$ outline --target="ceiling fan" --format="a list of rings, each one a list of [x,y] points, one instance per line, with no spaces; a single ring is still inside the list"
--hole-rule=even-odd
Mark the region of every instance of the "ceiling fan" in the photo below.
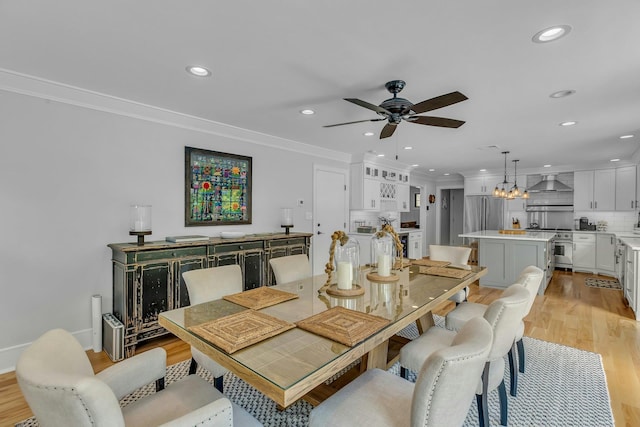
[[[406,99],[397,97],[397,95],[404,87],[406,83],[401,80],[394,80],[386,83],[385,86],[388,91],[393,94],[393,98],[388,99],[382,102],[379,106],[354,98],[343,98],[347,101],[374,111],[383,118],[379,118],[349,122],[323,126],[324,127],[332,127],[371,121],[378,121],[387,120],[388,122],[381,131],[380,139],[386,138],[392,136],[395,131],[398,124],[403,120],[408,122],[417,124],[453,128],[458,128],[466,122],[454,119],[430,116],[421,116],[415,115],[422,113],[445,107],[468,99],[465,95],[457,91],[429,99],[416,104],[413,104]]]

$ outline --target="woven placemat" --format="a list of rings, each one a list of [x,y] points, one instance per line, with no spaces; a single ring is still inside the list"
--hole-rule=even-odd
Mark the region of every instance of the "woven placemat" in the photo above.
[[[451,263],[448,261],[440,261],[432,260],[427,258],[423,258],[421,259],[417,259],[412,261],[412,265],[417,265],[431,267],[443,267],[448,265]]]
[[[381,329],[389,323],[389,320],[381,317],[336,306],[328,310],[305,319],[296,323],[297,327],[338,342],[348,346],[352,346],[362,341]]]
[[[188,328],[191,331],[212,343],[229,354],[291,329],[296,328],[294,324],[281,320],[263,313],[251,310],[248,310],[227,316],[202,324]]]
[[[452,278],[463,279],[472,274],[472,272],[467,270],[454,269],[450,268],[442,267],[425,267],[421,266],[419,269],[419,273],[425,274]]]
[[[299,297],[297,294],[274,289],[270,287],[265,286],[242,292],[225,296],[222,298],[224,299],[250,309],[257,310]]]

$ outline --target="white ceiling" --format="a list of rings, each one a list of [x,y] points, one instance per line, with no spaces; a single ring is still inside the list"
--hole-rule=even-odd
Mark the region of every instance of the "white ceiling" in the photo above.
[[[630,159],[640,140],[640,6],[639,0],[436,1],[416,0],[385,2],[377,0],[321,1],[287,0],[272,1],[64,0],[0,0],[0,68],[147,104],[291,140],[356,154],[374,150],[407,164],[418,163],[422,172],[435,167],[434,177],[446,172],[476,171],[482,167],[501,174],[504,160],[499,151],[510,150],[509,159],[520,158],[519,169],[538,168],[545,164],[586,166],[609,163],[610,158]],[[392,137],[379,141],[378,136],[385,122],[364,123],[325,129],[323,125],[374,118],[377,114],[341,99],[351,96],[377,105],[390,96],[383,84],[398,78],[408,83],[400,95],[414,103],[458,89],[470,99],[426,114],[466,120],[458,130],[402,123]],[[530,40],[537,31],[561,23],[573,27],[569,35],[555,42],[537,45]],[[210,78],[189,77],[184,68],[192,63],[210,68],[213,74]],[[551,92],[572,88],[577,94],[563,99],[550,99]],[[298,114],[305,107],[317,111],[312,117]],[[561,127],[559,122],[577,120],[577,126]],[[634,133],[636,138],[620,140],[619,135]],[[373,137],[362,136],[368,130],[375,132]],[[499,149],[482,149],[495,144]],[[412,152],[401,149],[410,144]]]

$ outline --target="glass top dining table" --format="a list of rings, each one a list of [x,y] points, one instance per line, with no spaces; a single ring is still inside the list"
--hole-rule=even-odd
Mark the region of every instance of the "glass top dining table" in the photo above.
[[[297,294],[297,298],[265,308],[258,311],[293,324],[334,307],[339,306],[382,317],[390,321],[387,325],[367,338],[351,347],[299,328],[294,328],[230,354],[195,333],[191,332],[188,328],[249,309],[222,299],[160,313],[159,324],[184,341],[197,348],[284,408],[292,404],[358,360],[367,364],[360,369],[386,368],[398,359],[389,359],[388,350],[389,340],[409,324],[416,322],[421,332],[434,324],[431,311],[458,291],[486,274],[486,268],[472,266],[468,277],[462,279],[443,277],[419,273],[418,265],[392,272],[400,277],[398,281],[385,283],[369,281],[367,277],[368,268],[361,271],[361,284],[365,294],[347,297],[329,295],[322,289],[327,279],[326,274],[272,287],[280,290]]]

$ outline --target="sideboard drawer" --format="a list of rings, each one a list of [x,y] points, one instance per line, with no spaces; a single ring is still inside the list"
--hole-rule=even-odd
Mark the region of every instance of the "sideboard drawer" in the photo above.
[[[136,252],[135,255],[134,262],[143,262],[164,259],[168,259],[188,257],[201,256],[205,257],[207,254],[207,249],[205,245],[197,247],[179,248]]]
[[[229,244],[218,244],[213,247],[213,253],[216,254],[226,253],[233,252],[237,252],[249,250],[263,249],[264,245],[262,241],[258,241],[254,242],[237,243]]]
[[[292,246],[306,245],[306,238],[291,238],[287,239],[275,239],[267,241],[268,248],[269,247]]]

